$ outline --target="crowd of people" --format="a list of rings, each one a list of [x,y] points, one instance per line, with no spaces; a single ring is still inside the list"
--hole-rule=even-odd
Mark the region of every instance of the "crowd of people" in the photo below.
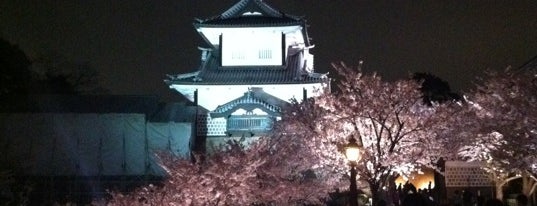
[[[505,206],[509,205],[505,203],[502,200],[494,198],[490,198],[486,199],[483,196],[479,195],[475,197],[474,197],[472,193],[468,191],[464,191],[460,192],[461,191],[456,190],[453,196],[450,200],[450,205],[457,206]],[[528,206],[528,197],[523,194],[519,194],[516,198],[515,200],[516,202],[516,206]]]
[[[460,191],[456,190],[447,202],[440,202],[434,198],[432,189],[417,189],[413,184],[408,183],[403,186],[399,186],[397,189],[397,194],[389,198],[381,198],[377,205],[380,206],[507,206],[507,204],[501,200],[493,198],[489,198],[487,199],[479,194],[474,196],[470,191]],[[516,206],[529,206],[529,202],[528,197],[520,193],[516,198]]]

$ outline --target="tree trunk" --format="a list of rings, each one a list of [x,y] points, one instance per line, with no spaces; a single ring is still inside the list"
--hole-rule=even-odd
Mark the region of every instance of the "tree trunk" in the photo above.
[[[377,206],[378,204],[379,199],[380,201],[380,196],[379,192],[380,184],[377,182],[376,182],[370,181],[372,182],[368,182],[371,191],[372,201],[372,206]]]
[[[537,195],[532,195],[531,198],[531,205],[537,205]]]
[[[528,197],[528,198],[533,194],[537,183],[534,178],[529,172],[526,171],[522,173],[522,193]]]
[[[495,198],[501,200],[503,200],[503,184],[504,186],[503,182],[497,181],[495,183]]]
[[[521,176],[515,176],[500,180],[497,180],[494,182],[496,191],[496,199],[503,200],[503,186],[509,182],[515,179],[521,178]]]

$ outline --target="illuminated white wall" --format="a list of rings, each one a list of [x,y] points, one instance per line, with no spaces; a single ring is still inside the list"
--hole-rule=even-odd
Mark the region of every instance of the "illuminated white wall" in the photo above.
[[[281,27],[250,27],[228,28],[198,28],[198,30],[214,47],[222,49],[221,54],[222,66],[277,66],[282,65],[284,56],[287,56],[289,46],[305,46],[304,32],[302,32],[303,26],[283,26]],[[286,44],[282,46],[282,40]],[[309,62],[313,65],[313,60]],[[285,39],[281,40],[283,36]]]
[[[250,33],[254,32],[259,34],[263,33],[272,34],[270,33],[286,34],[286,42],[289,44],[302,44],[305,42],[303,37],[302,30],[301,26],[296,25],[294,26],[270,27],[249,27],[227,28],[205,27],[198,28],[197,31],[207,39],[211,44],[216,46],[220,44],[220,35],[222,34],[226,36],[235,34]]]
[[[282,65],[283,60],[282,53],[282,34],[275,31],[266,31],[252,30],[247,32],[231,33],[222,34],[222,48],[221,52],[222,58],[222,66],[237,66],[260,65],[275,66]]]
[[[293,98],[303,102],[303,91],[305,88],[308,97],[318,96],[322,92],[321,88],[324,88],[325,85],[318,83],[312,83],[310,84],[257,85],[171,85],[170,88],[175,89],[189,99],[189,100],[194,102],[194,94],[197,89],[198,91],[198,104],[209,111],[213,111],[219,106],[227,103],[242,96],[247,92],[249,88],[263,88],[263,91],[272,95],[282,100],[290,102],[288,101]],[[208,113],[199,113],[198,119],[197,136],[207,136],[211,137],[224,136],[226,135],[226,127],[227,123],[226,119],[221,117],[212,119]],[[267,113],[260,110],[254,110],[255,114],[263,115]],[[238,110],[233,114],[241,114],[246,112]]]
[[[320,83],[313,83],[309,84],[289,84],[257,85],[171,85],[170,88],[174,89],[193,101],[194,93],[198,89],[198,104],[204,108],[210,111],[214,110],[218,106],[226,103],[243,96],[245,92],[247,92],[249,88],[263,88],[263,91],[285,101],[289,101],[290,99],[295,98],[299,101],[302,101],[303,95],[303,89],[306,89],[308,97],[317,96],[321,93],[320,89],[324,86]]]

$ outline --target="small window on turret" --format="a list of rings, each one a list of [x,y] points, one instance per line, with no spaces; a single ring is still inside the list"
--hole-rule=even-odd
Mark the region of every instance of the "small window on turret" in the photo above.
[[[258,54],[258,58],[261,59],[272,59],[272,50],[268,49],[263,49],[259,50]]]
[[[240,51],[233,51],[232,54],[232,59],[235,60],[245,60],[246,58],[246,56],[244,52]]]

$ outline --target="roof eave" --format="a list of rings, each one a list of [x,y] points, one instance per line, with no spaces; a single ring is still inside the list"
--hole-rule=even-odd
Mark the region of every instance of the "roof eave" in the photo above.
[[[194,25],[196,29],[205,28],[235,28],[254,27],[261,27],[259,28],[266,27],[275,27],[294,26],[302,26],[302,22],[295,22],[291,23],[284,23],[264,24],[214,24],[198,23],[194,23]]]
[[[284,81],[272,82],[266,81],[268,82],[260,82],[256,83],[248,82],[237,82],[233,81],[227,82],[208,82],[204,81],[184,80],[165,80],[166,83],[171,86],[172,85],[215,85],[213,86],[220,85],[266,85],[283,84],[287,85],[298,84],[310,84],[325,83],[329,81],[328,77],[327,79],[309,80]]]

